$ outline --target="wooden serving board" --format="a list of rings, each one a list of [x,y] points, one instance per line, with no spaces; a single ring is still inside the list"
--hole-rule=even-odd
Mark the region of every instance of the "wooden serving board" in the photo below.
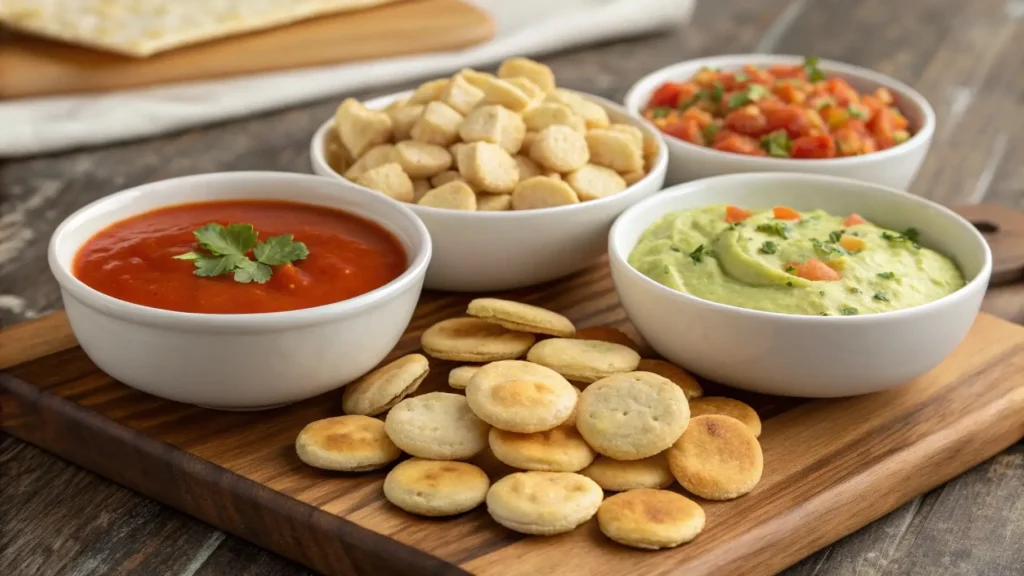
[[[321,17],[270,30],[217,40],[140,59],[24,36],[17,36],[0,43],[0,99],[64,93],[112,90],[191,80],[222,77],[427,52],[458,49],[486,41],[494,36],[494,24],[488,15],[476,7],[459,0],[406,0],[366,10]]]
[[[756,406],[763,420],[764,477],[753,493],[731,502],[701,502],[707,513],[707,528],[694,542],[672,550],[651,552],[623,548],[603,538],[593,520],[571,533],[549,538],[520,536],[493,523],[483,508],[445,521],[411,516],[387,503],[381,492],[384,472],[352,475],[319,471],[301,464],[292,449],[296,434],[309,421],[341,413],[340,390],[288,407],[262,412],[218,412],[158,399],[120,384],[98,371],[76,344],[62,313],[0,332],[0,395],[3,430],[122,484],[326,574],[534,575],[546,573],[600,575],[644,574],[771,574],[853,531],[1006,448],[1024,436],[1024,329],[982,313],[963,345],[935,371],[896,390],[848,399],[805,401],[725,391]],[[637,338],[613,291],[605,263],[563,281],[506,295],[563,312],[580,326],[615,325]],[[417,350],[420,332],[437,321],[462,314],[471,296],[424,294],[412,324],[391,357]],[[446,374],[456,364],[431,359],[431,373],[419,392],[446,389]],[[494,479],[507,470],[490,456],[477,459]],[[723,389],[705,382],[708,395]]]

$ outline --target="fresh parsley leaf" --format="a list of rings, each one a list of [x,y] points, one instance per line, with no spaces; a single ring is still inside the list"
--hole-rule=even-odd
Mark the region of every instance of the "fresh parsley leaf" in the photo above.
[[[758,84],[751,84],[745,90],[733,93],[728,100],[728,105],[730,109],[735,109],[750,103],[758,101],[763,97],[769,94],[768,90],[765,86]]]
[[[866,115],[852,104],[847,106],[847,113],[853,118],[860,120],[866,119]]]
[[[897,242],[904,241],[908,240],[903,235],[899,234],[894,234],[884,230],[881,234],[882,238],[888,241]]]
[[[825,296],[825,292],[824,290],[820,290],[819,293],[820,296]]]
[[[910,241],[916,243],[918,240],[920,234],[918,230],[912,227],[907,229],[903,232],[903,236]]]
[[[851,294],[860,294],[861,290],[855,286],[851,286],[848,290]]]
[[[786,265],[784,269],[786,273],[792,273],[796,271],[796,267],[792,265]]]
[[[654,108],[652,112],[652,118],[657,119],[665,118],[670,114],[671,108],[664,106],[660,106]]]
[[[895,278],[895,274],[890,271],[886,271],[888,272],[882,272],[877,274],[878,277],[885,279],[893,279]]]
[[[302,242],[293,242],[293,236],[289,234],[272,237],[265,242],[258,242],[258,234],[251,224],[232,223],[225,227],[216,223],[210,223],[193,232],[199,246],[210,254],[197,250],[174,256],[174,259],[192,261],[195,267],[194,274],[203,277],[214,277],[231,273],[236,281],[242,283],[265,283],[273,274],[272,266],[286,264],[306,258],[310,252]],[[256,261],[247,256],[251,249]]]
[[[789,228],[785,222],[775,221],[776,222],[765,223],[758,225],[755,230],[766,234],[778,236],[784,239],[788,239]]]
[[[790,157],[792,148],[792,143],[789,138],[786,130],[776,130],[762,137],[761,142],[762,148],[767,152],[769,156],[786,158]]]
[[[710,100],[716,104],[720,103],[724,95],[725,90],[723,85],[719,83],[715,83],[712,88],[710,95]]]
[[[709,252],[705,251],[705,248],[703,244],[701,244],[689,254],[689,256],[695,264],[700,263],[703,259],[705,255],[710,255]]]
[[[674,252],[681,252],[679,248],[675,246],[670,246],[670,250]]]
[[[763,243],[759,249],[761,253],[768,254],[776,254],[778,247],[776,243],[772,241],[768,240]]]
[[[834,243],[838,243],[841,239],[845,232],[844,230],[836,230],[829,233],[829,241]]]
[[[700,90],[683,103],[676,107],[680,110],[686,110],[700,101],[705,97],[706,93],[704,90]]]
[[[825,80],[825,75],[818,66],[819,62],[819,58],[815,56],[807,56],[804,61],[803,68],[807,72],[809,81],[814,82]]]
[[[826,107],[836,106],[836,102],[834,98],[830,96],[826,96],[815,100],[813,105],[816,110],[821,110]]]
[[[793,285],[794,284],[790,281],[787,281],[786,284],[787,287],[792,287]]]
[[[834,255],[846,255],[849,253],[845,249],[838,245],[830,242],[823,242],[817,239],[812,239],[812,245],[817,253],[825,259]]]
[[[840,314],[844,316],[850,316],[859,314],[859,310],[854,307],[845,307],[840,309]]]
[[[709,123],[703,130],[703,135],[705,139],[709,143],[713,141],[718,132],[720,131],[721,127],[719,124],[713,123]]]
[[[888,296],[883,292],[877,292],[873,295],[873,299],[876,300],[884,302],[890,302],[890,300]]]

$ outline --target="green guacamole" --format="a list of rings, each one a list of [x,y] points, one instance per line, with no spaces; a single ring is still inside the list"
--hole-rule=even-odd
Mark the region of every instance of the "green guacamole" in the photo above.
[[[800,213],[801,219],[787,221],[774,218],[772,210],[754,211],[751,217],[734,225],[726,222],[724,205],[668,213],[646,230],[628,258],[630,265],[648,277],[668,287],[704,299],[743,308],[798,315],[859,315],[903,309],[927,303],[960,289],[965,283],[962,273],[951,260],[916,243],[916,231],[897,232],[866,223],[843,227],[846,216],[833,216],[821,210]],[[837,272],[841,278],[828,281],[803,279],[795,266],[815,258]],[[863,248],[855,239],[841,240],[846,235],[863,241]],[[843,244],[860,249],[846,250]]]

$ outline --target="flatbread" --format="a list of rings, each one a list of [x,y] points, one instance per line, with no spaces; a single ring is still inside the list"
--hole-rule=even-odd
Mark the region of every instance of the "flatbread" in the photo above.
[[[214,39],[280,26],[323,15],[366,8],[396,1],[389,0],[228,0],[5,0],[0,3],[0,23],[24,32],[65,42],[135,57],[145,57],[161,52]]]

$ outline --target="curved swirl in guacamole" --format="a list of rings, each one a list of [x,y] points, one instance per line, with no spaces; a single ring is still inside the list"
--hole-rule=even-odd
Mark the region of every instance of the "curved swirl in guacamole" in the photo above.
[[[721,205],[667,213],[644,232],[629,257],[629,264],[648,277],[668,287],[704,299],[743,308],[799,315],[858,315],[904,309],[930,302],[960,289],[965,283],[962,273],[950,259],[918,244],[915,230],[900,232],[880,228],[856,216],[833,216],[821,210],[799,213],[785,207],[753,212]]]

